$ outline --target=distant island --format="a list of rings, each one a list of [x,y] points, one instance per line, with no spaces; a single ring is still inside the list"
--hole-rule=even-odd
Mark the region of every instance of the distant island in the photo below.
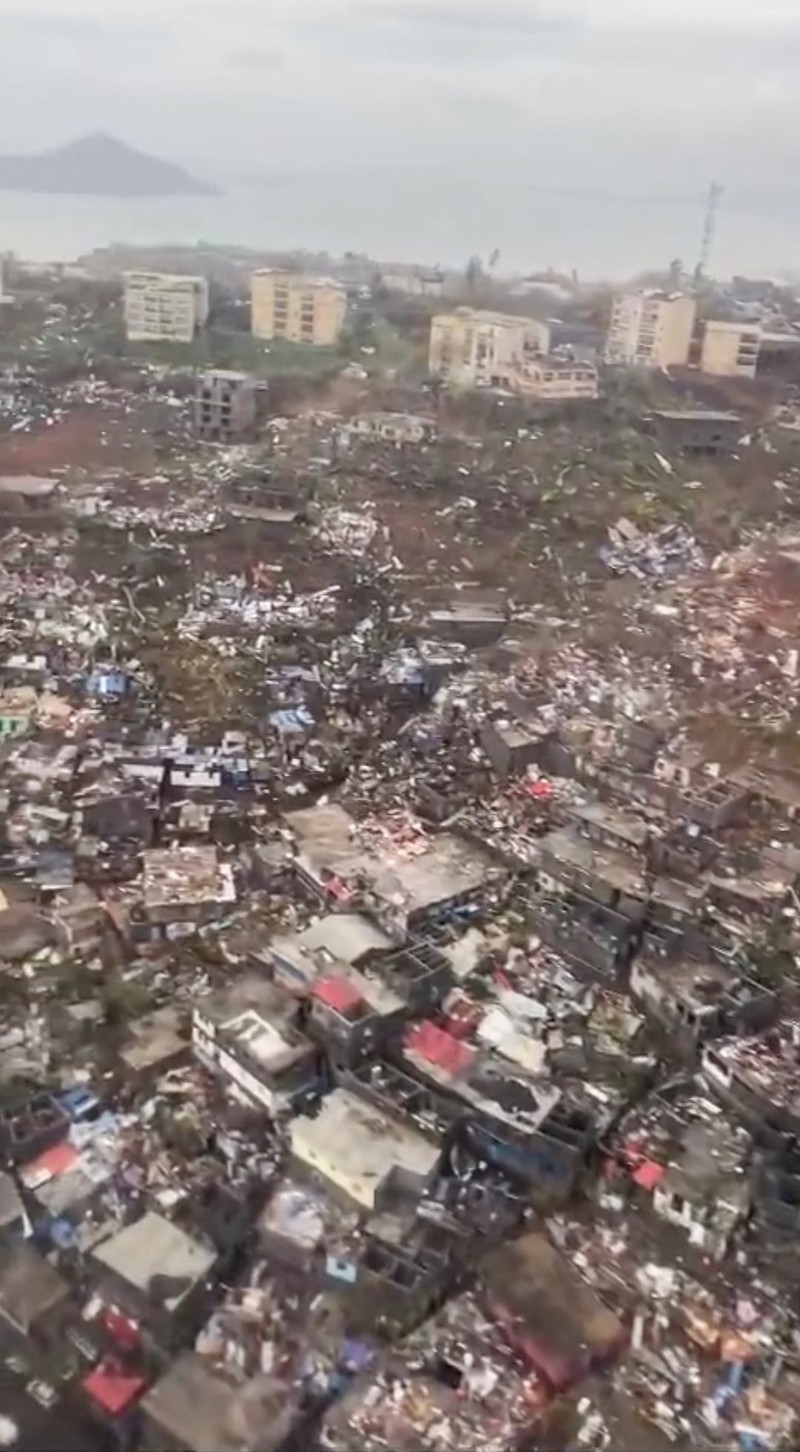
[[[162,197],[182,195],[210,196],[219,194],[218,189],[195,178],[181,167],[141,152],[103,133],[93,133],[56,149],[31,155],[0,154],[0,190],[50,194],[128,197]]]

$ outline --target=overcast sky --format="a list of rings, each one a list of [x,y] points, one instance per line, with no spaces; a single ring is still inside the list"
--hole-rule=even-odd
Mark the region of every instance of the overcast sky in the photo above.
[[[0,0],[0,118],[4,149],[23,150],[62,141],[89,129],[101,129],[174,159],[252,172],[335,167],[446,167],[467,175],[520,175],[544,183],[617,188],[621,191],[697,190],[718,174],[733,193],[774,195],[793,186],[800,122],[800,10],[795,0],[550,0]]]

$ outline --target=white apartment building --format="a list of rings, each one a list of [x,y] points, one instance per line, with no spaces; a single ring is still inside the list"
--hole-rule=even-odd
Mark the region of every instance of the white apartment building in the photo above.
[[[456,387],[471,388],[487,387],[513,388],[517,377],[526,361],[549,351],[550,331],[546,324],[532,319],[463,307],[450,314],[437,315],[432,319],[429,348],[429,373]]]
[[[700,366],[703,373],[717,376],[755,378],[762,339],[759,323],[749,323],[708,320],[705,325],[701,353]]]
[[[599,386],[597,369],[594,364],[545,356],[526,363],[520,376],[517,387],[521,394],[534,400],[549,401],[596,400],[599,396]]]
[[[688,363],[695,319],[696,305],[693,297],[679,293],[670,294],[657,290],[642,290],[617,297],[613,303],[605,353],[607,363],[631,366],[667,368],[671,366],[682,366]]]
[[[131,342],[151,342],[162,341],[190,343],[207,321],[209,306],[208,282],[200,276],[166,274],[136,271],[124,273],[124,315],[127,340]]]

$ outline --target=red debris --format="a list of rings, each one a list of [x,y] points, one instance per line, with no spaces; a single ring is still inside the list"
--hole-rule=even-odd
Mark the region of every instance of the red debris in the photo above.
[[[313,985],[312,996],[324,1004],[343,1015],[351,1016],[364,1002],[363,997],[356,987],[346,979],[335,977],[327,977],[319,980]]]
[[[83,1387],[90,1398],[110,1416],[117,1416],[124,1412],[148,1385],[143,1377],[124,1372],[112,1362],[105,1361],[99,1364],[83,1382]]]
[[[434,1064],[455,1076],[463,1073],[472,1061],[474,1054],[473,1050],[430,1021],[424,1021],[410,1029],[405,1040],[407,1048],[428,1062]]]

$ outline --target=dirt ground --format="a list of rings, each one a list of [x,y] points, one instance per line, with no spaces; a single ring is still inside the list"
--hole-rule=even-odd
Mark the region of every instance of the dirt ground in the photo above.
[[[30,474],[46,476],[56,471],[60,474],[69,469],[88,471],[110,466],[124,466],[134,472],[145,472],[157,466],[157,417],[155,411],[144,403],[134,410],[126,408],[111,409],[90,405],[79,407],[51,426],[41,425],[27,432],[11,433],[0,437],[0,474]]]

